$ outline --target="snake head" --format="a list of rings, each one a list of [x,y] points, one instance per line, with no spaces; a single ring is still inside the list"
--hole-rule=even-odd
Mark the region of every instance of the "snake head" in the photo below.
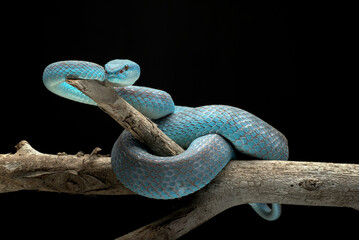
[[[118,59],[110,61],[105,65],[105,69],[107,73],[107,80],[113,83],[117,84],[121,86],[128,86],[134,84],[139,77],[140,75],[140,68],[138,64],[132,61],[123,59],[123,60]]]

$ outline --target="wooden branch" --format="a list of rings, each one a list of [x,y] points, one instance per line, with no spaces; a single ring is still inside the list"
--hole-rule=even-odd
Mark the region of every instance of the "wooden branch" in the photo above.
[[[324,206],[349,207],[359,209],[359,165],[355,164],[322,163],[310,162],[276,161],[234,161],[230,162],[208,186],[191,196],[191,200],[182,208],[168,216],[124,236],[118,239],[171,239],[176,239],[224,210],[233,206],[251,202],[273,202],[285,204]],[[45,191],[93,195],[121,195],[134,194],[119,182],[112,171],[109,157],[81,153],[74,155],[66,155],[62,154],[54,155],[40,153],[32,148],[26,141],[22,141],[17,146],[18,151],[14,154],[0,154],[0,193],[27,190]]]
[[[28,190],[58,192],[97,195],[112,195],[135,194],[123,186],[116,178],[111,168],[110,157],[106,156],[102,156],[97,153],[97,149],[90,154],[85,154],[81,152],[75,155],[69,155],[62,153],[55,155],[41,153],[33,149],[27,141],[21,141],[17,146],[17,152],[14,154],[0,154],[0,193]]]
[[[242,161],[232,160],[210,184],[198,192],[182,200],[187,201],[187,205],[166,217],[139,229],[118,239],[176,239],[221,212],[233,206],[253,202],[271,202],[300,205],[347,207],[359,209],[359,164],[347,164],[308,162],[278,161],[264,161],[260,160]],[[22,141],[17,146],[18,151],[14,154],[0,154],[0,193],[27,190],[45,191],[93,195],[120,195],[135,194],[119,183],[111,169],[110,158],[95,154],[57,155],[43,154],[33,149],[26,141]]]
[[[218,200],[224,198],[232,206],[250,202],[273,202],[287,204],[321,206],[329,206],[359,208],[359,164],[347,164],[312,162],[281,161],[275,160],[232,160],[205,189],[200,191],[201,195],[206,194],[212,196]],[[28,190],[59,192],[76,194],[99,195],[121,195],[136,194],[123,186],[116,178],[111,168],[110,157],[97,154],[93,155],[80,153],[75,155],[68,155],[60,153],[56,155],[41,153],[32,148],[27,141],[21,141],[17,146],[17,152],[13,154],[0,154],[0,193]]]
[[[254,202],[272,202],[286,204],[321,206],[349,207],[359,209],[359,165],[352,164],[319,163],[311,162],[273,161],[261,161],[231,161],[210,184],[196,193],[184,198],[187,203],[184,207],[166,217],[132,232],[118,239],[176,239],[226,209],[236,205]],[[24,190],[53,191],[66,193],[119,195],[134,194],[117,181],[115,175],[112,171],[109,157],[99,155],[97,147],[91,154],[80,153],[73,155],[59,154],[55,155],[43,154],[33,149],[25,140],[17,144],[17,152],[13,154],[0,154],[0,193]],[[86,94],[98,103],[99,107],[111,116],[122,126],[131,132],[136,138],[150,147],[154,153],[161,155],[174,155],[183,152],[181,148],[160,131],[154,123],[144,117],[117,95],[113,89],[100,82],[83,80],[68,80],[68,82]]]
[[[155,155],[168,156],[176,155],[185,151],[182,148],[172,140],[159,129],[156,124],[144,116],[117,94],[112,86],[108,86],[108,82],[103,82],[94,80],[78,79],[69,79],[65,82],[75,87],[95,101],[100,109],[101,109],[109,115],[128,131],[138,140],[143,143],[151,149]]]
[[[175,212],[161,219],[116,239],[118,240],[141,239],[177,239],[221,212],[233,206],[254,202],[320,206],[350,207],[359,210],[359,164],[347,164],[304,162],[280,161],[259,161],[231,161],[219,174],[212,182],[203,189],[196,193],[192,201],[182,208]]]

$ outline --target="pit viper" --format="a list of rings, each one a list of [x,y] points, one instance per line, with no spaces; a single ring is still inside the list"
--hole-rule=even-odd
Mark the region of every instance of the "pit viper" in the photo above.
[[[209,183],[226,165],[230,160],[235,158],[235,149],[240,152],[259,159],[268,160],[287,160],[289,153],[287,140],[284,135],[270,125],[254,115],[244,110],[235,107],[223,105],[212,105],[196,107],[184,107],[175,105],[170,95],[164,91],[146,87],[132,86],[140,76],[140,66],[133,61],[116,59],[109,62],[103,67],[95,63],[84,61],[61,61],[50,64],[45,69],[43,75],[43,82],[47,89],[60,96],[68,99],[87,104],[96,105],[95,102],[75,88],[64,81],[69,78],[91,79],[113,83],[118,94],[144,115],[153,120],[164,133],[186,150],[180,155],[168,157],[156,156],[150,153],[146,147],[132,137],[128,131],[124,130],[113,146],[111,154],[111,164],[117,178],[128,188],[142,196],[158,199],[170,199],[182,197],[200,189]],[[274,220],[280,216],[281,210],[280,204],[273,203],[271,209],[266,203],[248,203],[263,219]]]

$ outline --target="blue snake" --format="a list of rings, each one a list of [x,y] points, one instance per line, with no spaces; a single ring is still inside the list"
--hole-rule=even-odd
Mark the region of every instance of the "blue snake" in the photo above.
[[[247,111],[235,107],[222,105],[213,105],[197,107],[184,107],[175,105],[170,95],[163,91],[146,87],[132,86],[140,76],[140,66],[134,62],[129,60],[112,60],[103,67],[94,63],[83,61],[63,61],[52,63],[45,68],[43,75],[43,82],[47,89],[62,97],[87,104],[96,105],[95,102],[75,88],[64,81],[68,78],[92,79],[111,82],[119,95],[144,115],[155,121],[159,128],[186,151],[180,155],[168,157],[162,157],[151,154],[146,147],[132,137],[128,131],[123,131],[112,148],[111,159],[112,166],[117,178],[128,188],[143,196],[158,199],[170,199],[182,197],[200,189],[209,183],[226,165],[230,160],[235,158],[235,149],[240,152],[259,159],[287,160],[289,153],[287,141],[284,135],[267,123]],[[275,220],[280,216],[281,210],[280,204],[273,203],[271,209],[266,203],[250,203],[251,207],[262,217],[267,220]]]

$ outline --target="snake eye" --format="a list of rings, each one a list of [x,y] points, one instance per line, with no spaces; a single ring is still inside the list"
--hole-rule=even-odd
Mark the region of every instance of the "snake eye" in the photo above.
[[[128,64],[127,66],[126,64],[124,68],[125,70],[126,72],[129,68]]]

